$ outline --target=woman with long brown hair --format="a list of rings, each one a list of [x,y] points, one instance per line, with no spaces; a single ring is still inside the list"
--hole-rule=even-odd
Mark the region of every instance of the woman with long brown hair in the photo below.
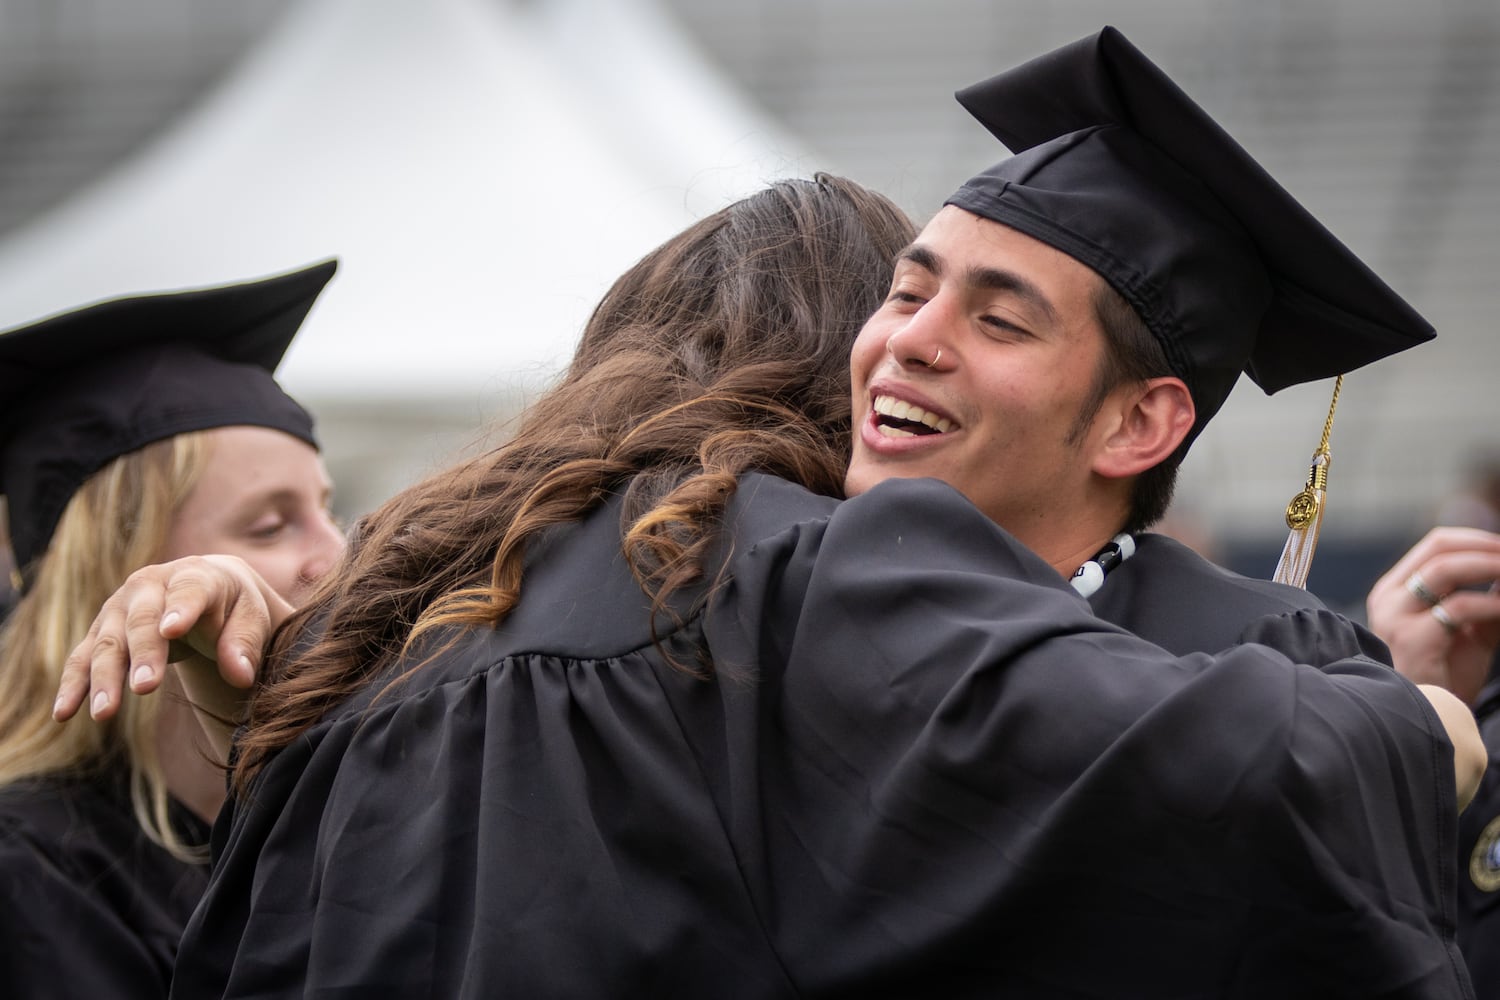
[[[755,660],[725,655],[703,631],[704,602],[722,589],[723,519],[752,473],[748,494],[790,488],[810,512],[826,510],[840,491],[849,449],[848,347],[888,286],[891,263],[915,230],[887,199],[825,174],[812,181],[785,181],[710,216],[648,255],[609,290],[583,332],[576,358],[558,386],[532,406],[510,441],[399,494],[356,526],[345,564],[279,633],[235,747],[230,841],[180,961],[174,988],[180,997],[316,988],[339,981],[401,994],[429,977],[437,995],[455,991],[435,984],[487,981],[491,973],[464,970],[472,941],[435,930],[470,907],[489,853],[510,839],[468,809],[481,802],[487,731],[520,741],[505,756],[538,750],[520,723],[486,715],[490,682],[544,687],[557,697],[578,682],[575,650],[596,650],[601,671],[666,710],[672,698],[715,690],[704,677],[750,693]],[[349,740],[395,739],[416,711],[431,745],[394,750],[424,777],[387,783]],[[334,818],[357,769],[376,786],[359,793],[423,804],[435,827],[393,815],[374,823]],[[564,658],[534,662],[537,673],[502,669],[470,639],[535,627],[539,651],[559,641]],[[555,858],[542,867],[519,857],[503,864],[519,881],[574,879],[574,834],[558,828]],[[347,901],[310,869],[325,834],[337,837],[341,871],[364,870]],[[595,748],[589,765],[616,774],[598,792],[631,812],[625,751]],[[438,950],[415,956],[389,951],[372,921]],[[338,942],[324,942],[330,925],[302,907],[317,901],[340,910]],[[626,976],[636,960],[605,946],[598,970]],[[401,903],[365,906],[376,870]],[[708,819],[704,801],[682,817],[682,836]],[[576,559],[561,552],[581,545],[596,568],[579,577]],[[280,850],[291,823],[310,852]],[[560,897],[585,906],[594,889],[581,885]],[[343,778],[316,791],[336,755]],[[531,946],[521,937],[500,950],[519,960]],[[692,767],[692,753],[682,746],[670,754],[675,767]],[[418,855],[433,863],[423,875],[408,866]]]

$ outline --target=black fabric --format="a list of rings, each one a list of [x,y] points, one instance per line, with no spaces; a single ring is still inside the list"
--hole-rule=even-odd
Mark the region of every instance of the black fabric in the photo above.
[[[1475,710],[1482,738],[1489,754],[1489,764],[1476,795],[1460,818],[1457,861],[1458,873],[1458,942],[1469,966],[1476,995],[1482,1000],[1500,1000],[1500,680],[1492,676],[1476,703]]]
[[[89,476],[115,458],[179,433],[237,424],[279,429],[317,447],[311,415],[282,391],[271,376],[307,314],[337,267],[332,260],[256,282],[113,299],[49,318],[0,335],[0,492],[6,496],[11,547],[23,574],[45,550],[67,502]]]
[[[646,603],[619,553],[618,511],[611,507],[537,548],[518,610],[498,629],[466,632],[434,663],[388,691],[381,680],[276,756],[216,826],[214,877],[185,934],[173,997],[369,997],[1459,997],[1469,995],[1452,937],[1453,751],[1426,699],[1395,672],[1362,656],[1299,667],[1262,645],[1176,659],[1098,619],[1056,574],[942,483],[896,479],[840,506],[771,479],[746,477],[732,506],[727,585],[665,640],[667,653],[687,660],[700,643],[713,650],[718,679],[697,681],[671,668],[649,637]]]
[[[1099,616],[1173,653],[1216,652],[1247,641],[1266,644],[1300,663],[1322,664],[1353,656],[1366,656],[1384,664],[1392,663],[1388,646],[1366,628],[1330,610],[1311,592],[1284,584],[1245,577],[1211,563],[1181,543],[1162,534],[1137,533],[1135,554],[1108,575],[1103,586],[1088,600]]]
[[[958,92],[960,102],[1016,155],[968,181],[947,203],[1011,227],[1070,255],[1099,274],[1136,309],[1193,395],[1198,416],[1190,441],[1219,408],[1243,369],[1269,394],[1289,385],[1340,374],[1433,338],[1432,327],[1277,183],[1248,153],[1118,31],[1109,28]]]
[[[147,839],[134,818],[122,776],[106,775],[91,780],[54,778],[25,781],[0,789],[0,986],[6,997],[57,1000],[159,1000],[166,995],[179,936],[207,881],[207,865],[184,863]],[[205,844],[209,827],[180,808],[174,818],[189,843]]]

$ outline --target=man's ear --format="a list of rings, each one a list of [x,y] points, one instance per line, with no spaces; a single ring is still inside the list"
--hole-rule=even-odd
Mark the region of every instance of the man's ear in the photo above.
[[[1115,422],[1096,453],[1092,471],[1107,478],[1119,478],[1138,475],[1166,460],[1188,435],[1195,421],[1196,410],[1185,383],[1177,377],[1158,377],[1143,383],[1121,388],[1105,407],[1114,414]]]

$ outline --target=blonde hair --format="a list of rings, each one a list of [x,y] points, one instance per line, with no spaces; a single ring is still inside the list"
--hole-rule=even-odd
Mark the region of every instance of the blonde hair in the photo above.
[[[66,657],[85,634],[98,610],[132,571],[161,559],[173,518],[198,479],[207,454],[206,432],[196,431],[159,441],[115,459],[88,479],[69,500],[46,551],[35,566],[31,586],[0,630],[0,731],[0,785],[50,775],[89,774],[114,764],[128,769],[131,799],[137,821],[147,836],[180,858],[200,858],[202,849],[185,844],[169,822],[169,798],[156,740],[160,698],[126,698],[115,720],[98,725],[83,712],[63,725],[52,720],[51,709]]]

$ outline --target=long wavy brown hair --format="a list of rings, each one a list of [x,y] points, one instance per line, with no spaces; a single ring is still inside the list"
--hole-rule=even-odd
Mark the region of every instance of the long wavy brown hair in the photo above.
[[[427,660],[396,670],[395,663],[418,637],[444,626],[494,626],[520,599],[527,541],[551,526],[580,520],[612,494],[624,493],[629,526],[622,545],[636,575],[662,610],[672,592],[704,575],[704,551],[742,472],[775,474],[827,495],[839,495],[850,451],[848,357],[855,335],[888,290],[894,256],[915,237],[911,221],[890,201],[847,180],[821,174],[812,180],[781,181],[697,223],[649,254],[615,283],[592,315],[570,368],[556,386],[529,408],[509,442],[407,489],[360,522],[344,561],[274,639],[238,748],[233,782],[241,793],[268,758],[365,684],[409,675]]]

